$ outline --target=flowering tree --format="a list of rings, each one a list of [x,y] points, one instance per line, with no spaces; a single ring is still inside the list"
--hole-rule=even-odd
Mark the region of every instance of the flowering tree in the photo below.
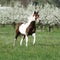
[[[52,6],[54,5],[45,4],[43,8],[41,5],[40,10],[40,19],[44,25],[45,24],[48,22],[48,24],[54,24],[58,22],[60,22],[60,12],[59,14],[60,10],[60,9],[56,7]]]
[[[0,7],[0,22],[1,24],[3,20],[5,23],[11,23],[15,21],[16,23],[22,21],[27,21],[27,17],[33,13],[34,10],[35,12],[35,6],[31,4],[28,5],[27,8],[24,8],[22,4],[21,6],[21,4],[17,2],[17,4],[16,2],[14,7]],[[47,24],[47,23],[51,25],[53,25],[57,23],[60,23],[60,12],[59,14],[60,10],[60,9],[56,7],[53,5],[51,5],[47,3],[48,4],[44,4],[44,8],[42,5],[36,6],[36,8],[39,12],[40,18],[42,24]]]

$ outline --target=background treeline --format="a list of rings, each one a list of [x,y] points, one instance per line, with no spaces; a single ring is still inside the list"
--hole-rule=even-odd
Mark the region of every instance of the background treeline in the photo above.
[[[49,31],[50,31],[53,26],[55,26],[59,28],[60,26],[60,12],[59,14],[60,10],[60,4],[59,6],[60,0],[0,0],[0,24],[4,24],[2,25],[7,24],[13,24],[14,27],[15,25],[15,24],[20,22],[23,21],[21,22],[26,22],[29,20],[27,19],[29,15],[31,15],[33,11],[38,10],[39,12],[39,16],[40,16],[39,20],[37,24],[37,27],[40,27],[41,29],[45,27],[45,28],[48,27]]]
[[[52,4],[58,7],[60,7],[60,0],[0,0],[0,4],[3,6],[10,6],[10,4],[12,4],[16,2],[17,1],[22,3],[20,4],[24,4],[22,5],[27,6],[27,4],[29,4],[31,2],[35,2],[43,5],[47,3]]]

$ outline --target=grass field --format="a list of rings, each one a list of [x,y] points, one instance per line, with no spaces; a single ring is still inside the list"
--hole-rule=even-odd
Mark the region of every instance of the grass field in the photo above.
[[[36,33],[36,37],[37,35],[36,40],[36,45],[33,46],[32,41],[33,43],[33,37],[31,36],[29,36],[29,40],[28,47],[25,46],[25,41],[24,39],[23,44],[21,47],[19,44],[19,40],[21,39],[19,36],[16,42],[16,46],[14,48],[13,46],[13,42],[15,33],[15,29],[14,31],[13,27],[9,26],[3,27],[0,26],[0,60],[60,60],[60,29],[55,29],[51,32],[48,32],[43,30],[41,31],[42,30],[37,30]]]

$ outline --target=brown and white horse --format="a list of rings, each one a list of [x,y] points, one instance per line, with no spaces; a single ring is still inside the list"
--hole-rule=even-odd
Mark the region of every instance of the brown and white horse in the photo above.
[[[34,37],[33,44],[34,45],[35,44],[36,36],[35,32],[36,30],[36,21],[37,21],[39,17],[38,12],[34,11],[33,15],[29,16],[28,21],[26,24],[22,23],[19,23],[16,30],[16,35],[14,40],[14,44],[15,46],[15,41],[16,41],[18,36],[21,34],[22,36],[20,43],[21,46],[22,44],[22,42],[25,37],[26,39],[26,46],[28,46],[28,36],[31,35]]]

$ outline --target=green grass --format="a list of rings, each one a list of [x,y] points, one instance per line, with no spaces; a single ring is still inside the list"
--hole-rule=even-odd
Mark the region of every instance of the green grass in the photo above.
[[[9,26],[3,27],[0,26],[0,60],[60,60],[60,29],[55,29],[51,32],[43,31],[44,30],[40,31],[42,30],[37,30],[36,35],[37,36],[36,39],[36,45],[33,46],[32,42],[33,44],[33,38],[34,37],[30,36],[29,37],[28,47],[25,46],[25,41],[24,39],[23,44],[21,47],[19,44],[19,40],[22,38],[20,37],[19,36],[16,42],[16,46],[14,48],[13,46],[13,42],[15,33],[15,29],[14,31],[13,27]]]

